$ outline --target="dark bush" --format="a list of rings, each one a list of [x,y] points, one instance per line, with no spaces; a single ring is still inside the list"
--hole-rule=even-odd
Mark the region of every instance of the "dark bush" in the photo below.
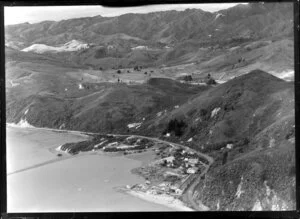
[[[265,181],[268,180],[268,175],[266,170],[264,170],[261,175],[260,178],[262,183],[263,182]]]
[[[117,73],[120,74],[121,74],[121,70],[117,70]]]
[[[191,75],[186,75],[185,77],[184,75],[184,80],[187,81],[192,81],[193,79]]]
[[[209,78],[206,83],[208,85],[213,85],[217,84],[215,80],[213,78]]]
[[[222,161],[222,165],[226,164],[228,156],[228,151],[225,151],[223,154]]]
[[[285,139],[288,140],[289,139],[294,135],[295,129],[292,129],[286,134]]]
[[[200,109],[200,116],[202,117],[207,115],[208,111],[205,109]]]
[[[193,126],[191,126],[189,131],[190,131],[191,134],[193,134],[197,131],[197,127]]]
[[[175,135],[176,136],[181,137],[184,132],[184,131],[187,126],[187,124],[183,121],[178,121],[175,117],[175,119],[170,120],[167,127],[164,131],[163,133],[173,132]]]

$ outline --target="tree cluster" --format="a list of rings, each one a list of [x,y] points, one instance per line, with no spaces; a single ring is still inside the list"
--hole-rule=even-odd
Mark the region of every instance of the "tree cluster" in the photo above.
[[[165,128],[164,134],[169,133],[173,133],[178,137],[182,136],[184,132],[186,127],[187,127],[187,125],[184,121],[180,120],[179,122],[176,118],[171,120],[170,120],[166,129]]]

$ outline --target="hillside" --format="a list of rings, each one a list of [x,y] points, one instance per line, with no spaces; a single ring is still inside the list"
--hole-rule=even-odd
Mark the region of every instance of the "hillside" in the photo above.
[[[53,58],[47,56],[7,50],[6,72],[7,76],[6,90],[7,94],[7,122],[12,122],[17,123],[22,120],[26,120],[30,124],[40,127],[58,128],[63,127],[69,129],[90,131],[97,132],[127,132],[128,125],[156,113],[162,108],[167,108],[182,103],[187,99],[199,92],[208,89],[209,86],[202,87],[180,83],[166,78],[150,78],[142,72],[126,74],[117,76],[126,82],[116,83],[115,74],[104,74],[100,71],[96,71],[84,69],[79,69],[71,64],[61,63]],[[126,77],[131,77],[131,80],[137,79],[145,82],[143,83],[133,83],[126,81]],[[22,61],[18,61],[19,57],[23,57]],[[97,117],[97,121],[93,120]]]
[[[55,56],[78,65],[95,69],[132,68],[137,65],[146,67],[181,66],[187,64],[192,64],[188,69],[184,67],[183,71],[191,74],[212,73],[221,80],[226,80],[252,70],[260,69],[289,80],[293,78],[293,12],[291,3],[252,3],[245,5],[240,5],[213,13],[197,9],[188,9],[184,11],[172,11],[156,12],[145,14],[126,14],[115,17],[103,17],[99,16],[88,18],[78,18],[55,22],[50,20],[34,24],[25,23],[5,26],[5,40],[6,46],[19,50],[38,53],[54,53]],[[246,59],[241,64],[238,60],[242,58]],[[179,72],[175,69],[175,74]]]
[[[252,3],[248,5],[238,5],[232,8],[218,12],[212,13],[194,9],[188,9],[184,11],[177,11],[155,12],[147,14],[126,14],[116,17],[104,17],[98,16],[90,18],[79,18],[55,22],[51,21],[47,21],[35,24],[24,23],[17,25],[11,25],[6,27],[6,38],[15,41],[25,42],[26,44],[41,43],[53,45],[64,43],[73,39],[78,38],[77,40],[87,41],[89,43],[93,43],[99,34],[106,36],[109,35],[115,36],[116,33],[121,33],[136,38],[147,40],[164,41],[169,44],[188,39],[208,40],[210,33],[212,38],[221,39],[227,39],[231,36],[246,38],[251,35],[259,37],[266,37],[271,35],[287,35],[292,34],[292,29],[289,23],[293,16],[290,3],[268,3],[264,4]],[[267,31],[275,25],[276,25],[275,33]],[[216,31],[217,28],[220,32],[214,36],[212,31]],[[278,27],[278,20],[280,20],[280,27]],[[222,17],[217,15],[222,13]]]
[[[295,210],[295,136],[294,65],[293,12],[291,3],[248,3],[212,13],[196,9],[188,9],[184,11],[168,11],[143,14],[126,14],[115,17],[104,17],[100,16],[59,21],[45,21],[34,24],[25,23],[5,26],[6,115],[7,123],[15,123],[22,127],[30,126],[90,132],[148,136],[154,139],[184,145],[211,157],[211,161],[195,186],[193,197],[197,204],[203,204],[211,210]],[[86,142],[82,142],[81,148],[87,151]]]
[[[140,128],[140,132],[145,135],[151,131],[152,135],[158,135],[170,141],[180,142],[202,152],[206,153],[214,157],[215,161],[207,176],[198,186],[197,199],[213,210],[251,210],[255,207],[267,210],[291,209],[295,201],[294,191],[295,179],[294,165],[295,159],[294,155],[295,151],[294,145],[295,137],[294,131],[295,127],[294,94],[293,84],[286,82],[260,70],[256,70],[213,88],[199,94],[177,108],[162,114],[150,121],[143,123]],[[176,120],[186,125],[170,128],[171,121]],[[167,137],[166,133],[170,133],[170,137]]]

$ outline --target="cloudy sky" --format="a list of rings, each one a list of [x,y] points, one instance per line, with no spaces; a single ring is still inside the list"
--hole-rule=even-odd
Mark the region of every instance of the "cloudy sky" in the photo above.
[[[233,6],[238,3],[215,3],[213,4],[182,4],[160,5],[154,5],[134,7],[113,8],[109,7],[97,6],[50,6],[10,7],[5,7],[4,13],[5,25],[22,23],[27,22],[31,23],[35,23],[46,20],[52,20],[56,21],[66,19],[82,17],[88,17],[100,15],[105,17],[116,16],[123,14],[130,13],[147,13],[157,11],[176,10],[180,11],[189,8],[199,8],[203,10],[213,12]]]

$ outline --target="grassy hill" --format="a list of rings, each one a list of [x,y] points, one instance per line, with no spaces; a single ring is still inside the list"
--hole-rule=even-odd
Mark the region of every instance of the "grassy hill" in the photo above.
[[[291,3],[253,3],[245,5],[239,5],[213,13],[203,11],[199,9],[188,9],[184,11],[172,11],[156,12],[145,14],[126,14],[115,17],[103,17],[99,16],[88,18],[78,18],[55,22],[50,20],[34,24],[27,23],[5,26],[5,37],[6,45],[20,50],[35,44],[43,44],[56,47],[74,40],[89,44],[89,48],[74,52],[63,52],[53,55],[79,66],[90,67],[96,69],[131,68],[136,65],[149,67],[182,65],[191,63],[195,65],[191,68],[185,68],[184,72],[197,74],[202,73],[214,73],[216,77],[226,80],[258,68],[276,75],[286,75],[293,71],[293,12]],[[149,47],[149,49],[131,50],[139,46]],[[237,62],[241,58],[245,58],[243,62]]]
[[[163,137],[169,140],[182,143],[214,157],[215,161],[208,173],[207,178],[202,180],[198,187],[198,200],[213,210],[252,210],[253,206],[260,207],[265,210],[280,209],[295,209],[295,165],[294,131],[295,127],[294,92],[293,84],[280,79],[260,70],[256,70],[200,93],[178,107],[146,124],[153,124],[149,126],[141,126],[141,132],[145,134],[151,132],[161,136],[167,132],[171,133],[171,137]],[[179,121],[175,127],[169,125],[175,120]],[[238,195],[240,190],[243,195]]]
[[[35,24],[26,23],[6,26],[5,30],[6,106],[6,118],[9,123],[27,122],[33,126],[106,133],[136,134],[156,137],[180,143],[212,156],[215,161],[196,188],[195,199],[213,210],[295,210],[295,110],[293,78],[294,74],[294,51],[292,3],[251,3],[212,13],[200,10],[170,11],[145,14],[127,14],[116,17],[102,17],[82,18],[59,21],[46,21]],[[19,51],[34,44],[46,44],[52,46],[58,46],[75,39],[87,43],[88,47],[77,51],[39,54]],[[210,85],[198,83],[204,78],[208,79],[208,74],[219,83]],[[190,82],[183,82],[179,79],[189,78]]]
[[[7,96],[7,122],[13,122],[18,123],[21,119],[25,119],[34,126],[43,127],[59,128],[90,131],[97,132],[128,132],[128,125],[156,113],[161,109],[183,103],[189,97],[210,88],[184,84],[165,78],[150,78],[142,72],[132,73],[124,73],[120,74],[83,69],[76,68],[70,64],[65,63],[61,63],[53,58],[45,55],[30,54],[22,61],[17,58],[24,53],[20,52],[12,55],[8,52],[7,64],[6,66],[7,82],[6,86]],[[134,82],[135,78],[146,82],[144,83],[117,83],[117,76],[123,80],[130,78]]]

